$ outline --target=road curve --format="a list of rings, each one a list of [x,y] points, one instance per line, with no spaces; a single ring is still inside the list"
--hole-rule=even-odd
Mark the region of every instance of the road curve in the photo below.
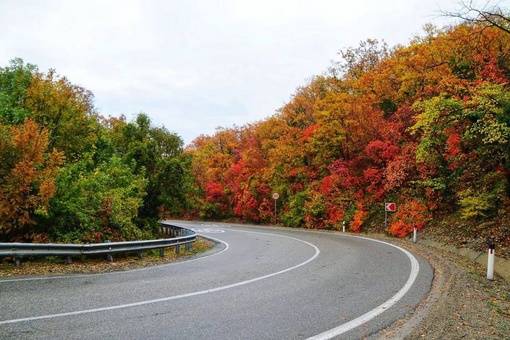
[[[196,259],[132,271],[93,275],[0,279],[0,338],[5,339],[102,339],[107,338],[122,339],[160,338],[171,339],[327,339],[335,338],[356,339],[374,334],[411,312],[430,290],[433,272],[429,264],[418,256],[390,244],[344,234],[249,227],[227,224],[175,222],[182,226],[195,229],[197,233],[217,240],[219,244],[214,250]]]

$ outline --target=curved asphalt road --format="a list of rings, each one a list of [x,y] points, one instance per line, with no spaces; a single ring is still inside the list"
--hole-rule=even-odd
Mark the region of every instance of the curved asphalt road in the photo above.
[[[421,258],[395,246],[350,235],[216,224],[175,222],[182,226],[196,229],[197,233],[223,242],[212,251],[195,259],[162,266],[108,274],[37,278],[0,278],[0,339],[259,339],[328,339],[333,338],[356,339],[376,333],[396,320],[411,312],[430,290],[433,272],[429,264]]]

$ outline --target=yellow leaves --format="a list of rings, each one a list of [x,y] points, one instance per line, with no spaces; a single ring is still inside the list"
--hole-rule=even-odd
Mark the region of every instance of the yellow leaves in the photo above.
[[[95,139],[94,122],[92,118],[94,111],[92,102],[93,96],[91,92],[79,86],[73,85],[64,77],[57,76],[54,70],[50,70],[46,75],[39,73],[35,74],[27,91],[24,105],[31,113],[30,117],[38,124],[48,129],[48,139],[50,148],[57,148],[62,151],[70,158],[78,158],[79,154],[91,148]]]
[[[503,145],[509,141],[510,137],[510,128],[506,124],[502,124],[497,121],[494,116],[487,115],[472,125],[470,129],[470,133],[479,135],[482,137],[481,139],[484,144],[499,144]]]
[[[53,178],[50,177],[43,180],[39,185],[39,192],[43,199],[44,203],[48,203],[49,199],[53,196],[56,190],[56,187]]]
[[[459,198],[459,202],[461,206],[461,217],[464,219],[469,219],[475,217],[481,216],[485,216],[485,212],[492,208],[495,197],[489,193],[479,191],[475,192],[470,188],[458,193]]]

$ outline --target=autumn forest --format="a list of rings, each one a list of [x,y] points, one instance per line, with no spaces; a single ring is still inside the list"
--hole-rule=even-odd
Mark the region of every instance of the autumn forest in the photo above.
[[[312,77],[292,95],[287,103],[266,119],[240,126],[218,128],[212,136],[201,135],[186,147],[178,135],[152,123],[149,114],[140,113],[130,122],[124,117],[103,117],[97,113],[91,92],[51,70],[44,72],[18,58],[0,69],[0,242],[101,242],[106,239],[127,240],[155,237],[158,219],[169,218],[243,221],[264,224],[274,224],[275,202],[271,196],[277,191],[277,223],[289,227],[340,230],[344,221],[348,230],[354,232],[381,232],[405,238],[416,228],[432,233],[449,233],[482,243],[491,239],[510,246],[510,34],[505,28],[482,21],[472,21],[441,29],[427,25],[424,35],[414,37],[406,46],[389,47],[383,41],[367,40],[354,47],[340,50],[338,57],[323,74]],[[384,202],[396,202],[397,210],[389,214],[385,225]]]

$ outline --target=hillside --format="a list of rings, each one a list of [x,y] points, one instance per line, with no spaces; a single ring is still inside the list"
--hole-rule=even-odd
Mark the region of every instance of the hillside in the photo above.
[[[299,88],[275,116],[240,127],[219,128],[213,136],[199,136],[185,151],[192,157],[192,173],[195,180],[193,200],[195,208],[187,213],[193,218],[216,219],[236,218],[248,222],[273,223],[275,204],[273,192],[280,194],[276,204],[278,222],[286,226],[339,230],[345,220],[348,230],[356,232],[384,232],[400,237],[407,237],[415,228],[446,242],[484,250],[489,242],[494,242],[507,258],[510,241],[510,175],[510,95],[508,91],[510,72],[510,34],[505,30],[483,22],[467,22],[440,30],[429,25],[424,36],[414,37],[407,46],[389,47],[377,41],[368,40],[357,47],[340,51],[339,57],[324,74],[312,77],[306,85]],[[385,218],[385,202],[396,202],[397,209]]]

